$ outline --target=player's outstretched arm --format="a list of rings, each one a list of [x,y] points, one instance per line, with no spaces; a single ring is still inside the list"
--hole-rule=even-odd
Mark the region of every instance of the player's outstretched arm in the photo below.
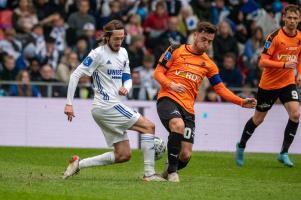
[[[68,86],[67,98],[67,102],[65,106],[64,112],[67,116],[68,121],[70,121],[71,122],[73,117],[75,117],[72,104],[73,104],[74,95],[76,88],[78,84],[79,79],[84,75],[84,72],[79,68],[78,68],[71,74]]]
[[[269,55],[263,54],[262,54],[260,59],[259,66],[262,68],[278,68],[291,69],[295,69],[297,66],[297,62],[295,61],[290,61],[286,62],[280,61],[271,60]]]
[[[255,107],[257,103],[256,99],[252,98],[249,98],[243,99],[236,95],[232,92],[226,87],[225,86],[222,82],[219,82],[219,83],[213,86],[213,88],[216,92],[219,95],[227,101],[228,101],[246,108],[255,108]]]

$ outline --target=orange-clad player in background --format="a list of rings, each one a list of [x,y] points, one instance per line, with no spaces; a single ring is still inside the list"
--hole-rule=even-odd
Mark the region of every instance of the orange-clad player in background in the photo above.
[[[218,72],[218,68],[205,52],[207,51],[214,38],[216,31],[216,27],[207,22],[199,22],[197,31],[194,34],[194,41],[192,45],[182,45],[177,47],[173,46],[169,47],[161,57],[155,71],[154,77],[161,84],[161,89],[158,95],[157,108],[158,114],[162,123],[169,132],[168,145],[168,167],[162,176],[172,182],[179,182],[179,177],[176,171],[183,168],[188,164],[191,156],[195,127],[194,104],[201,84],[204,77],[208,78],[215,91],[226,100],[244,107],[253,108],[256,106],[256,100],[252,98],[242,99],[234,94],[224,86]]]
[[[263,121],[267,113],[278,98],[279,98],[286,110],[289,116],[288,122],[284,132],[284,138],[282,148],[280,153],[278,156],[278,160],[286,166],[292,167],[293,165],[288,156],[288,150],[293,140],[298,128],[300,112],[299,109],[299,95],[296,88],[296,82],[299,87],[301,86],[301,34],[297,29],[298,24],[300,21],[301,14],[300,7],[293,5],[288,5],[283,12],[283,16],[284,26],[281,28],[273,32],[267,37],[261,57],[259,65],[263,70],[258,90],[257,99],[258,103],[256,107],[255,113],[252,117],[246,124],[244,128],[240,142],[236,146],[236,161],[237,165],[242,166],[244,163],[244,151],[247,141],[252,135],[254,131]]]

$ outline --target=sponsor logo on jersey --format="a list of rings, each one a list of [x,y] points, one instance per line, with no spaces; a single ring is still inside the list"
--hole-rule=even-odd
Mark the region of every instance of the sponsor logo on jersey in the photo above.
[[[108,69],[107,72],[107,74],[111,76],[112,79],[121,79],[122,77],[123,70]]]
[[[179,70],[176,70],[175,73],[177,76],[183,77],[193,81],[197,82],[201,80],[200,76],[197,75],[190,72],[183,71]]]
[[[297,56],[296,55],[284,54],[278,54],[277,57],[278,60],[281,61],[287,62],[290,61],[296,61],[297,63]]]
[[[271,41],[266,41],[264,45],[265,50],[266,49],[270,48],[271,44]]]
[[[83,62],[83,65],[88,67],[92,64],[93,60],[92,58],[88,56],[88,57],[85,58]]]

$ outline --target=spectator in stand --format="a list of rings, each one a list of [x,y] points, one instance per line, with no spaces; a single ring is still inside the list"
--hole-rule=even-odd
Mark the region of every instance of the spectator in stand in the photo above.
[[[79,84],[75,92],[75,97],[83,99],[88,99],[93,98],[94,94],[94,92],[91,86],[91,77],[87,76],[82,76],[79,80]]]
[[[22,49],[22,44],[16,37],[16,33],[14,29],[15,28],[6,28],[4,31],[4,40],[0,40],[0,52],[4,52],[10,55],[14,56],[15,60],[16,59],[20,56]]]
[[[263,31],[261,27],[256,27],[254,31],[253,30],[252,38],[248,39],[245,45],[243,56],[244,63],[248,70],[250,70],[255,69],[258,65],[260,55],[263,49],[264,42],[264,38]]]
[[[211,17],[210,6],[211,8],[210,1],[208,0],[191,0],[190,4],[193,9],[193,11],[200,21],[207,21],[212,18]]]
[[[47,86],[40,86],[40,90],[42,98],[43,97],[65,97],[66,95],[66,86],[52,86],[52,92],[50,95],[52,96],[47,96],[50,94],[48,93],[51,86],[45,85]],[[53,77],[55,77],[55,75],[54,71],[51,65],[47,64],[46,64],[44,65],[43,65],[40,72],[42,77],[41,81],[47,83],[59,83],[59,81]]]
[[[186,43],[186,39],[177,29],[179,22],[178,18],[176,17],[170,17],[168,21],[168,29],[164,32],[158,37],[154,51],[155,59],[158,60],[161,55],[171,44],[178,45]]]
[[[178,16],[179,12],[180,12],[181,8],[183,5],[183,1],[175,0],[168,0],[164,3],[166,3],[167,11],[169,16]]]
[[[56,4],[52,1],[44,0],[33,0],[34,5],[36,9],[38,20],[41,21],[46,18],[55,13],[57,8]]]
[[[237,67],[236,66],[236,56],[232,53],[226,53],[224,56],[223,63],[223,67],[220,71],[220,74],[221,78],[226,86],[230,88],[233,87],[241,87],[243,82],[243,77],[241,73]]]
[[[128,54],[130,66],[131,71],[137,67],[142,66],[143,62],[144,54],[145,54],[144,43],[144,36],[142,35],[138,35],[132,37],[130,45],[129,45],[127,50],[128,52]]]
[[[46,50],[45,54],[41,56],[41,62],[42,64],[46,64],[47,63],[51,65],[56,72],[56,70],[59,60],[60,56],[59,53],[55,47],[55,39],[51,37],[48,37],[46,40]]]
[[[165,8],[164,2],[159,1],[156,5],[156,9],[146,17],[146,18],[143,25],[145,33],[146,33],[147,37],[147,46],[153,47],[152,46],[154,39],[155,39],[162,33],[166,30],[167,30],[168,18],[168,14]]]
[[[188,37],[189,34],[193,32],[192,31],[196,29],[197,25],[198,19],[196,15],[194,15],[192,7],[188,4],[184,6],[183,6],[179,15],[178,16],[178,25],[177,30],[182,33],[185,37]]]
[[[129,21],[125,26],[126,33],[127,33],[125,42],[129,45],[132,37],[138,35],[142,35],[143,33],[143,29],[141,23],[141,17],[139,15],[135,14],[134,14],[129,17]]]
[[[255,96],[252,91],[251,85],[249,84],[244,84],[242,88],[242,91],[239,93],[237,95],[242,98],[255,98]]]
[[[230,12],[229,8],[225,5],[225,1],[223,0],[216,0],[212,3],[211,10],[211,22],[215,25],[220,24],[230,13]]]
[[[74,48],[74,52],[76,52],[79,60],[80,60],[81,63],[84,59],[85,59],[89,52],[88,49],[88,45],[87,38],[84,36],[80,36],[82,37],[79,37],[76,43],[76,47]]]
[[[84,36],[87,38],[88,46],[88,51],[92,50],[93,49],[97,46],[95,36],[96,32],[95,31],[95,26],[91,23],[86,23],[83,28],[84,32]]]
[[[228,23],[225,21],[223,21],[219,24],[218,29],[218,33],[213,42],[214,59],[219,67],[220,66],[221,66],[223,62],[223,58],[226,53],[231,52],[237,57],[238,55],[238,45],[236,40],[234,36],[233,38],[233,34]]]
[[[50,33],[50,36],[54,38],[55,38],[55,48],[60,54],[64,52],[64,50],[66,47],[66,30],[68,25],[66,24],[64,19],[62,15],[61,14],[57,14],[57,17],[53,19],[52,23],[53,25],[53,27]]]
[[[11,85],[10,88],[9,95],[12,96],[17,96],[36,97],[40,97],[41,95],[37,87],[36,86],[31,84],[31,80],[28,71],[24,70],[20,70],[16,78],[16,81],[18,81],[18,84],[16,85]]]
[[[135,71],[138,71],[140,74],[141,80],[141,84],[146,90],[147,96],[147,100],[154,100],[160,88],[160,86],[158,82],[154,79],[154,71],[155,59],[153,55],[145,55],[143,61],[143,66],[136,68]]]
[[[25,42],[23,53],[23,63],[20,67],[20,65],[18,65],[18,68],[23,69],[27,66],[28,66],[28,59],[31,59],[35,57],[40,59],[40,62],[42,58],[46,53],[46,44],[44,36],[44,30],[42,25],[38,24],[36,24],[32,29],[31,33],[29,34]]]
[[[74,69],[80,64],[78,58],[77,54],[75,52],[71,52],[67,54],[66,59],[61,59],[61,63],[58,66],[56,72],[56,77],[59,81],[63,82],[68,83],[69,81],[70,76]]]
[[[134,70],[131,74],[132,78],[132,88],[128,94],[128,99],[131,100],[148,100],[146,89],[142,84],[141,81],[141,77],[139,71]]]
[[[16,78],[18,71],[16,68],[15,59],[12,55],[5,55],[3,59],[3,68],[1,72],[0,73],[0,80],[11,81],[17,80],[16,79]],[[7,92],[8,92],[9,86],[7,85],[3,85],[2,88]]]
[[[30,0],[20,0],[17,8],[14,10],[12,18],[13,22],[13,26],[16,30],[17,32],[24,33],[29,33],[33,27],[34,25],[38,23],[38,19],[36,13],[32,4]]]
[[[222,100],[220,96],[216,93],[212,87],[213,86],[209,86],[206,90],[205,94],[206,93],[204,100],[204,102],[222,102]]]
[[[27,68],[28,71],[32,81],[41,81],[42,78],[40,72],[40,63],[38,58],[34,57],[34,58],[29,59],[29,64]]]
[[[80,0],[78,10],[79,8],[79,11],[71,14],[68,19],[68,22],[70,28],[72,28],[68,30],[70,34],[71,37],[74,32],[73,32],[74,30],[76,34],[74,35],[77,37],[81,36],[83,33],[83,28],[86,23],[92,23],[95,27],[95,20],[93,16],[92,16],[88,13],[90,6],[90,4],[88,0]]]

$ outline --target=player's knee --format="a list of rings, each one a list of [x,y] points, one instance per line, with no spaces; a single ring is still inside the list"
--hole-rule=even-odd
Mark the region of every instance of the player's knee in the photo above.
[[[294,121],[298,122],[300,117],[300,113],[299,110],[297,110],[290,113],[290,118],[293,122]]]
[[[147,128],[149,131],[148,133],[153,133],[151,134],[155,133],[155,124],[151,122],[149,122]]]
[[[181,120],[171,120],[169,124],[169,127],[172,132],[183,133],[184,133],[184,130],[185,126],[183,121]]]
[[[190,160],[191,156],[191,152],[189,151],[185,151],[185,150],[181,152],[181,156],[180,157],[181,161],[186,162],[188,162]]]
[[[256,126],[259,126],[262,122],[263,124],[264,118],[261,118],[257,117],[258,118],[253,118],[253,121]]]

